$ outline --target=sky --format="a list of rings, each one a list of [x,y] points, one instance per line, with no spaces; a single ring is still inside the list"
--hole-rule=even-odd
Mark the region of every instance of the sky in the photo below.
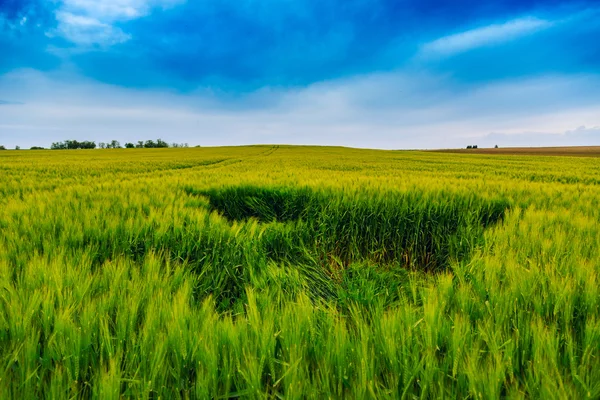
[[[66,139],[131,142],[150,139],[204,146],[256,144],[309,144],[391,149],[425,149],[458,147],[600,145],[600,1],[526,0],[235,0],[0,0],[0,144],[8,148],[42,146]]]

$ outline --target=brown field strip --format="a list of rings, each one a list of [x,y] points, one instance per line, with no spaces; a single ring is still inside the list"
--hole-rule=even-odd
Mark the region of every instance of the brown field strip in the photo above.
[[[451,149],[431,150],[437,152],[471,154],[489,154],[506,155],[559,156],[595,157],[600,157],[600,146],[571,146],[567,147],[518,147],[496,148],[461,149]]]

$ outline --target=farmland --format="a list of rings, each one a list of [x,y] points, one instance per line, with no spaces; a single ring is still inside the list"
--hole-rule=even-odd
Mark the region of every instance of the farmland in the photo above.
[[[0,153],[0,398],[231,398],[600,398],[600,158],[554,157],[367,150],[327,147],[250,146],[228,148],[7,151]]]
[[[456,149],[434,150],[435,151],[451,153],[478,154],[514,155],[547,156],[594,157],[600,157],[600,146],[566,146],[562,147],[515,147],[493,148],[461,149]]]

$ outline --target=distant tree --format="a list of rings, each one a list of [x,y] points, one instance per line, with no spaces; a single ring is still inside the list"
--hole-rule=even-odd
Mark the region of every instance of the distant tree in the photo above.
[[[51,149],[55,150],[74,149],[94,149],[98,147],[102,149],[112,149],[123,148],[118,140],[113,140],[109,143],[99,142],[97,146],[94,141],[88,141],[66,140],[63,142],[56,142],[52,143]],[[185,148],[189,147],[189,143],[174,143],[170,144],[160,138],[155,141],[153,140],[139,141],[135,144],[131,142],[125,143],[125,148],[166,148],[170,147],[179,148]]]
[[[16,150],[20,150],[20,146],[16,146],[15,149]]]
[[[33,146],[29,149],[32,150],[43,150],[46,148],[37,146]]]
[[[65,140],[64,144],[65,144],[67,149],[77,149],[81,148],[80,143],[76,140]]]
[[[62,142],[54,142],[53,144],[52,142],[51,149],[54,150],[63,150],[67,149],[67,147],[66,143]]]
[[[0,146],[0,150],[6,150],[5,146],[1,145]]]
[[[470,145],[469,146],[468,144],[467,149],[471,149],[474,147]]]
[[[72,150],[77,149],[92,149],[96,148],[96,143],[92,141],[87,141],[79,142],[76,140],[67,140],[63,142],[55,142],[51,144],[51,149],[56,150],[63,150],[68,149]]]
[[[498,149],[500,147],[497,145],[495,145],[495,148]]]
[[[473,145],[473,149],[477,149],[479,147],[477,145]]]
[[[79,143],[79,148],[84,149],[95,149],[96,147],[96,143],[92,141],[84,141]]]
[[[56,142],[52,143],[51,148],[53,150],[60,150],[71,149],[69,150],[78,149],[96,149],[96,143],[92,141],[84,141],[80,142],[76,140],[67,140],[63,142]],[[103,144],[105,144],[101,143],[101,148]],[[39,149],[44,149],[42,148],[36,148]]]

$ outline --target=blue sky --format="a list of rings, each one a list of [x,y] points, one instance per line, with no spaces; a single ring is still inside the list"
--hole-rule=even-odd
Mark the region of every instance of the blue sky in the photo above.
[[[204,145],[268,143],[314,144],[380,148],[427,148],[479,146],[560,145],[600,145],[600,1],[523,0],[477,1],[399,0],[237,0],[0,0],[0,144],[10,147],[48,146],[51,142],[66,139],[125,142],[153,138]]]

